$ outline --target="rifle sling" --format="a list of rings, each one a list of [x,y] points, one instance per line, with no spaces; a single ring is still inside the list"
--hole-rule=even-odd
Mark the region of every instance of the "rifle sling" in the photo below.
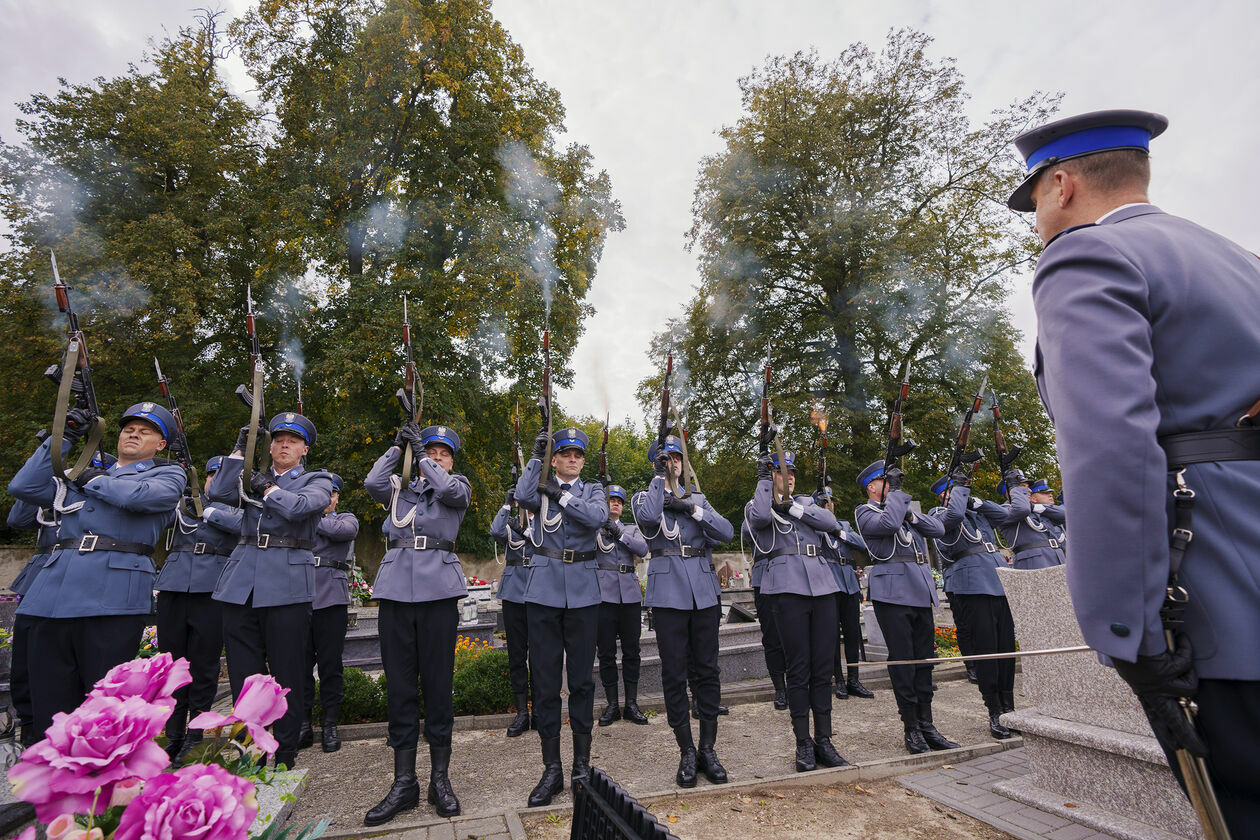
[[[75,463],[69,471],[65,471],[62,451],[67,415],[70,408],[73,380],[79,361],[83,356],[82,344],[76,337],[69,341],[63,364],[61,382],[59,387],[50,442],[50,455],[53,476],[73,481],[91,464],[94,453],[98,450],[104,435],[105,421],[99,416],[92,418],[84,447]]]

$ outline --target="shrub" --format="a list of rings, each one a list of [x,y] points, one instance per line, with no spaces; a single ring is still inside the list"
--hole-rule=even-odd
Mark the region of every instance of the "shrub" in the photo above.
[[[358,668],[345,668],[343,672],[344,694],[338,717],[338,724],[371,722],[385,720],[387,716],[383,676],[378,680],[374,680]],[[317,680],[313,713],[313,721],[322,722],[323,713],[320,683]]]
[[[488,714],[504,712],[511,708],[514,701],[511,689],[506,650],[486,650],[456,668],[453,681],[455,715]]]

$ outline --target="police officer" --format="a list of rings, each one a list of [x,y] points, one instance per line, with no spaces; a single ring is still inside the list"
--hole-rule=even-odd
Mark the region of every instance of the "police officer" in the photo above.
[[[937,541],[947,591],[958,632],[960,650],[964,655],[1001,653],[1015,650],[1013,619],[996,569],[1006,567],[1006,561],[999,552],[992,527],[981,512],[986,506],[1001,509],[990,501],[971,498],[968,472],[957,469],[952,475],[940,477],[931,488],[943,504],[929,513],[940,520],[945,532]],[[980,692],[989,714],[990,734],[997,739],[1008,739],[1012,734],[999,720],[1001,714],[1014,710],[1013,698],[1015,659],[977,660],[975,667]],[[968,641],[967,649],[963,651],[964,628]]]
[[[248,676],[268,672],[282,686],[289,689],[287,710],[272,728],[279,744],[274,764],[294,767],[304,707],[306,648],[310,631],[311,605],[314,593],[314,549],[318,524],[331,499],[332,483],[328,473],[322,470],[305,471],[302,461],[316,441],[316,428],[308,418],[294,412],[276,414],[269,423],[271,467],[245,475],[244,455],[249,429],[241,429],[234,451],[223,460],[206,493],[212,501],[242,506],[241,535],[218,580],[213,597],[222,604],[227,665],[234,697],[238,697]]]
[[[866,545],[847,520],[837,520],[837,528],[829,532],[821,532],[822,540],[820,547],[821,556],[827,561],[839,588],[836,596],[839,635],[844,645],[837,643],[834,663],[835,697],[846,700],[849,694],[866,699],[874,698],[874,693],[860,682],[858,662],[862,660],[864,651],[861,623],[862,590],[851,560],[850,547],[866,551]],[[815,503],[823,506],[834,515],[834,499],[829,485],[824,491],[815,494]],[[849,664],[846,677],[843,663],[846,656]]]
[[[449,779],[453,721],[453,689],[454,655],[459,620],[458,601],[467,594],[466,579],[453,544],[471,499],[471,484],[465,476],[453,472],[455,454],[460,450],[460,437],[451,427],[436,425],[421,429],[411,421],[398,432],[394,443],[374,464],[365,481],[366,492],[387,508],[388,546],[372,589],[379,606],[382,663],[387,683],[389,744],[394,751],[394,781],[384,799],[365,814],[365,824],[372,826],[391,821],[399,812],[417,807],[419,801],[416,756],[419,735],[417,678],[425,699],[424,734],[429,745],[431,768],[427,799],[440,817],[459,815],[461,806]],[[404,488],[399,470],[406,446],[419,455],[414,479]]]
[[[1061,500],[1057,498],[1054,490],[1046,479],[1032,479],[1029,486],[1029,499],[1033,512],[1040,515],[1047,528],[1047,533],[1054,537],[1066,554],[1067,535],[1066,528],[1066,511]]]
[[[314,668],[318,665],[322,711],[321,748],[326,753],[338,751],[341,745],[337,727],[340,706],[344,695],[342,658],[347,627],[347,615],[350,602],[348,576],[352,563],[359,522],[352,512],[335,512],[344,484],[340,476],[330,473],[333,488],[330,502],[316,528],[314,595],[305,673],[304,710],[299,746],[304,748],[313,745],[311,722],[315,691]]]
[[[165,408],[149,401],[131,406],[123,415],[116,462],[108,467],[88,467],[71,483],[52,475],[50,440],[42,443],[9,483],[8,493],[33,505],[54,510],[61,516],[58,543],[19,605],[17,614],[32,618],[27,645],[39,657],[29,668],[33,723],[36,733],[44,733],[56,712],[74,710],[87,692],[111,667],[134,658],[153,606],[152,588],[156,573],[152,557],[155,546],[170,520],[186,483],[186,473],[176,464],[153,460],[175,428],[174,418]],[[67,415],[65,447],[87,430],[91,418],[84,409],[73,409]]]
[[[512,486],[507,492],[504,505],[500,508],[491,524],[491,535],[505,550],[505,566],[500,579],[497,595],[502,607],[509,668],[509,675],[517,711],[506,732],[507,737],[518,737],[531,727],[529,704],[532,697],[529,675],[529,643],[525,593],[534,546],[527,537],[534,513],[518,506],[521,515],[513,515],[516,488]]]
[[[1036,230],[1045,243],[1034,278],[1033,295],[1039,321],[1036,376],[1042,398],[1055,427],[1065,494],[1073,499],[1071,560],[1065,570],[1085,642],[1109,657],[1143,703],[1164,748],[1206,749],[1208,770],[1233,837],[1250,836],[1260,822],[1260,775],[1255,772],[1260,739],[1260,647],[1246,641],[1260,638],[1260,577],[1256,573],[1256,550],[1260,543],[1260,434],[1255,429],[1256,361],[1260,353],[1260,263],[1251,252],[1208,230],[1159,210],[1148,201],[1150,139],[1168,126],[1164,116],[1140,111],[1107,111],[1065,118],[1022,134],[1015,142],[1028,164],[1028,176],[1008,201],[1013,209],[1036,212]],[[1159,616],[1170,579],[1189,599],[1170,646]],[[1193,693],[1198,710],[1196,729],[1181,722],[1177,699]]]
[[[778,453],[759,458],[755,495],[745,506],[744,515],[756,554],[765,556],[767,563],[761,586],[762,597],[767,599],[782,641],[787,668],[787,695],[796,748],[795,764],[797,772],[813,771],[818,764],[829,767],[849,765],[831,743],[831,685],[835,658],[837,618],[835,594],[840,588],[819,549],[822,534],[838,528],[836,517],[806,494],[794,495],[796,472],[793,453],[787,452],[781,464]],[[810,737],[810,711],[814,718],[814,738]]]
[[[786,663],[782,644],[770,603],[762,593],[761,588],[769,556],[753,551],[754,559],[750,575],[750,581],[754,595],[754,604],[759,624],[764,657],[771,682],[774,689],[773,708],[777,710],[784,710],[788,708],[788,700],[786,688]],[[741,527],[741,542],[746,545],[752,543],[752,535],[746,518]]]
[[[905,474],[896,466],[886,472],[883,460],[870,464],[859,474],[858,484],[866,493],[869,501],[857,507],[854,520],[873,564],[868,571],[870,600],[888,647],[889,660],[933,658],[935,629],[932,608],[940,603],[928,564],[927,539],[943,536],[944,528],[937,518],[916,513],[910,508],[911,496],[900,488]],[[888,671],[904,728],[906,749],[913,754],[958,747],[935,729],[932,717],[932,664],[888,666]]]
[[[681,441],[673,435],[666,437],[663,448],[654,442],[647,453],[656,473],[648,488],[633,495],[632,512],[651,554],[645,603],[652,608],[661,664],[661,676],[668,719],[681,753],[675,781],[682,787],[695,787],[697,768],[714,784],[726,783],[728,777],[715,752],[720,687],[719,648],[720,586],[712,560],[712,547],[728,541],[734,535],[732,524],[715,511],[704,495],[692,490],[682,499],[666,489],[666,470],[679,482],[683,470]],[[694,660],[695,700],[700,718],[699,751],[692,738],[687,690],[689,656]]]
[[[583,431],[571,428],[558,431],[552,436],[551,475],[540,489],[543,456],[549,443],[545,426],[537,436],[531,457],[517,483],[515,496],[522,505],[539,508],[528,536],[534,548],[526,591],[530,673],[535,692],[535,713],[545,770],[528,799],[529,807],[548,804],[563,788],[563,769],[560,757],[560,694],[563,672],[568,672],[568,709],[574,744],[572,779],[585,778],[589,773],[594,691],[593,669],[601,599],[596,560],[596,537],[609,517],[605,488],[598,482],[583,482],[580,477],[588,439]]]
[[[186,754],[204,737],[201,730],[186,731],[186,721],[210,709],[217,692],[223,643],[223,621],[221,604],[211,597],[218,579],[241,534],[242,510],[226,504],[203,499],[203,512],[200,518],[182,502],[176,510],[168,544],[168,553],[154,587],[157,591],[157,635],[159,648],[175,657],[188,659],[192,682],[175,693],[176,706],[167,723],[168,752],[173,759]],[[206,478],[202,491],[207,493],[213,477],[222,464],[223,456],[215,456],[206,463]]]
[[[637,725],[646,725],[650,721],[637,706],[637,691],[640,668],[641,605],[642,595],[635,566],[636,558],[648,556],[648,546],[635,525],[619,522],[627,494],[622,486],[611,484],[606,487],[609,510],[609,519],[596,537],[598,571],[601,594],[597,640],[599,671],[607,702],[598,722],[600,726],[608,726],[623,717],[618,703],[617,670],[617,644],[620,639],[626,703],[624,717]]]
[[[1065,560],[1065,544],[1060,541],[1061,532],[1057,523],[1063,523],[1063,509],[1058,505],[1033,504],[1029,482],[1018,469],[1008,469],[997,489],[998,495],[1006,495],[1009,488],[1009,503],[985,509],[983,514],[1001,534],[1005,543],[1013,552],[1013,567],[1025,570],[1045,568],[1063,564]]]

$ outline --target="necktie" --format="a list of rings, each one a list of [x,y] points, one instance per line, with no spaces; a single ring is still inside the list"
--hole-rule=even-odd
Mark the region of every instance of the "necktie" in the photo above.
[[[569,492],[572,486],[573,485],[566,483],[561,484],[561,490],[565,492]]]

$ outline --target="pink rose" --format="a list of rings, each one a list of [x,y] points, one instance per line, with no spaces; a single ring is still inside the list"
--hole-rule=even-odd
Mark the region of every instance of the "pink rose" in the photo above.
[[[96,683],[89,696],[139,697],[151,703],[164,703],[174,707],[173,695],[176,690],[191,683],[189,662],[182,658],[176,660],[167,652],[147,659],[139,658],[117,665]]]
[[[46,829],[47,840],[64,840],[65,836],[71,832],[79,828],[76,822],[73,814],[61,814],[49,823]]]
[[[278,741],[264,728],[283,716],[289,704],[285,698],[291,689],[281,687],[272,676],[261,674],[247,676],[231,715],[225,716],[215,712],[203,712],[187,724],[190,729],[209,729],[238,723],[242,723],[256,745],[269,755],[274,754],[278,747]]]
[[[24,751],[20,761],[7,772],[14,795],[35,805],[38,818],[46,823],[64,813],[103,813],[110,805],[114,785],[120,781],[157,775],[170,762],[164,750],[152,740],[161,730],[171,712],[170,707],[148,703],[138,697],[97,697],[88,698],[72,713],[57,713],[43,740]]]
[[[255,786],[247,780],[232,774],[217,765],[196,764],[148,780],[143,792],[126,807],[113,840],[245,840],[258,812]]]
[[[142,779],[135,778],[118,783],[114,786],[110,802],[109,807],[116,807],[125,806],[131,802],[142,790],[144,783]]]

